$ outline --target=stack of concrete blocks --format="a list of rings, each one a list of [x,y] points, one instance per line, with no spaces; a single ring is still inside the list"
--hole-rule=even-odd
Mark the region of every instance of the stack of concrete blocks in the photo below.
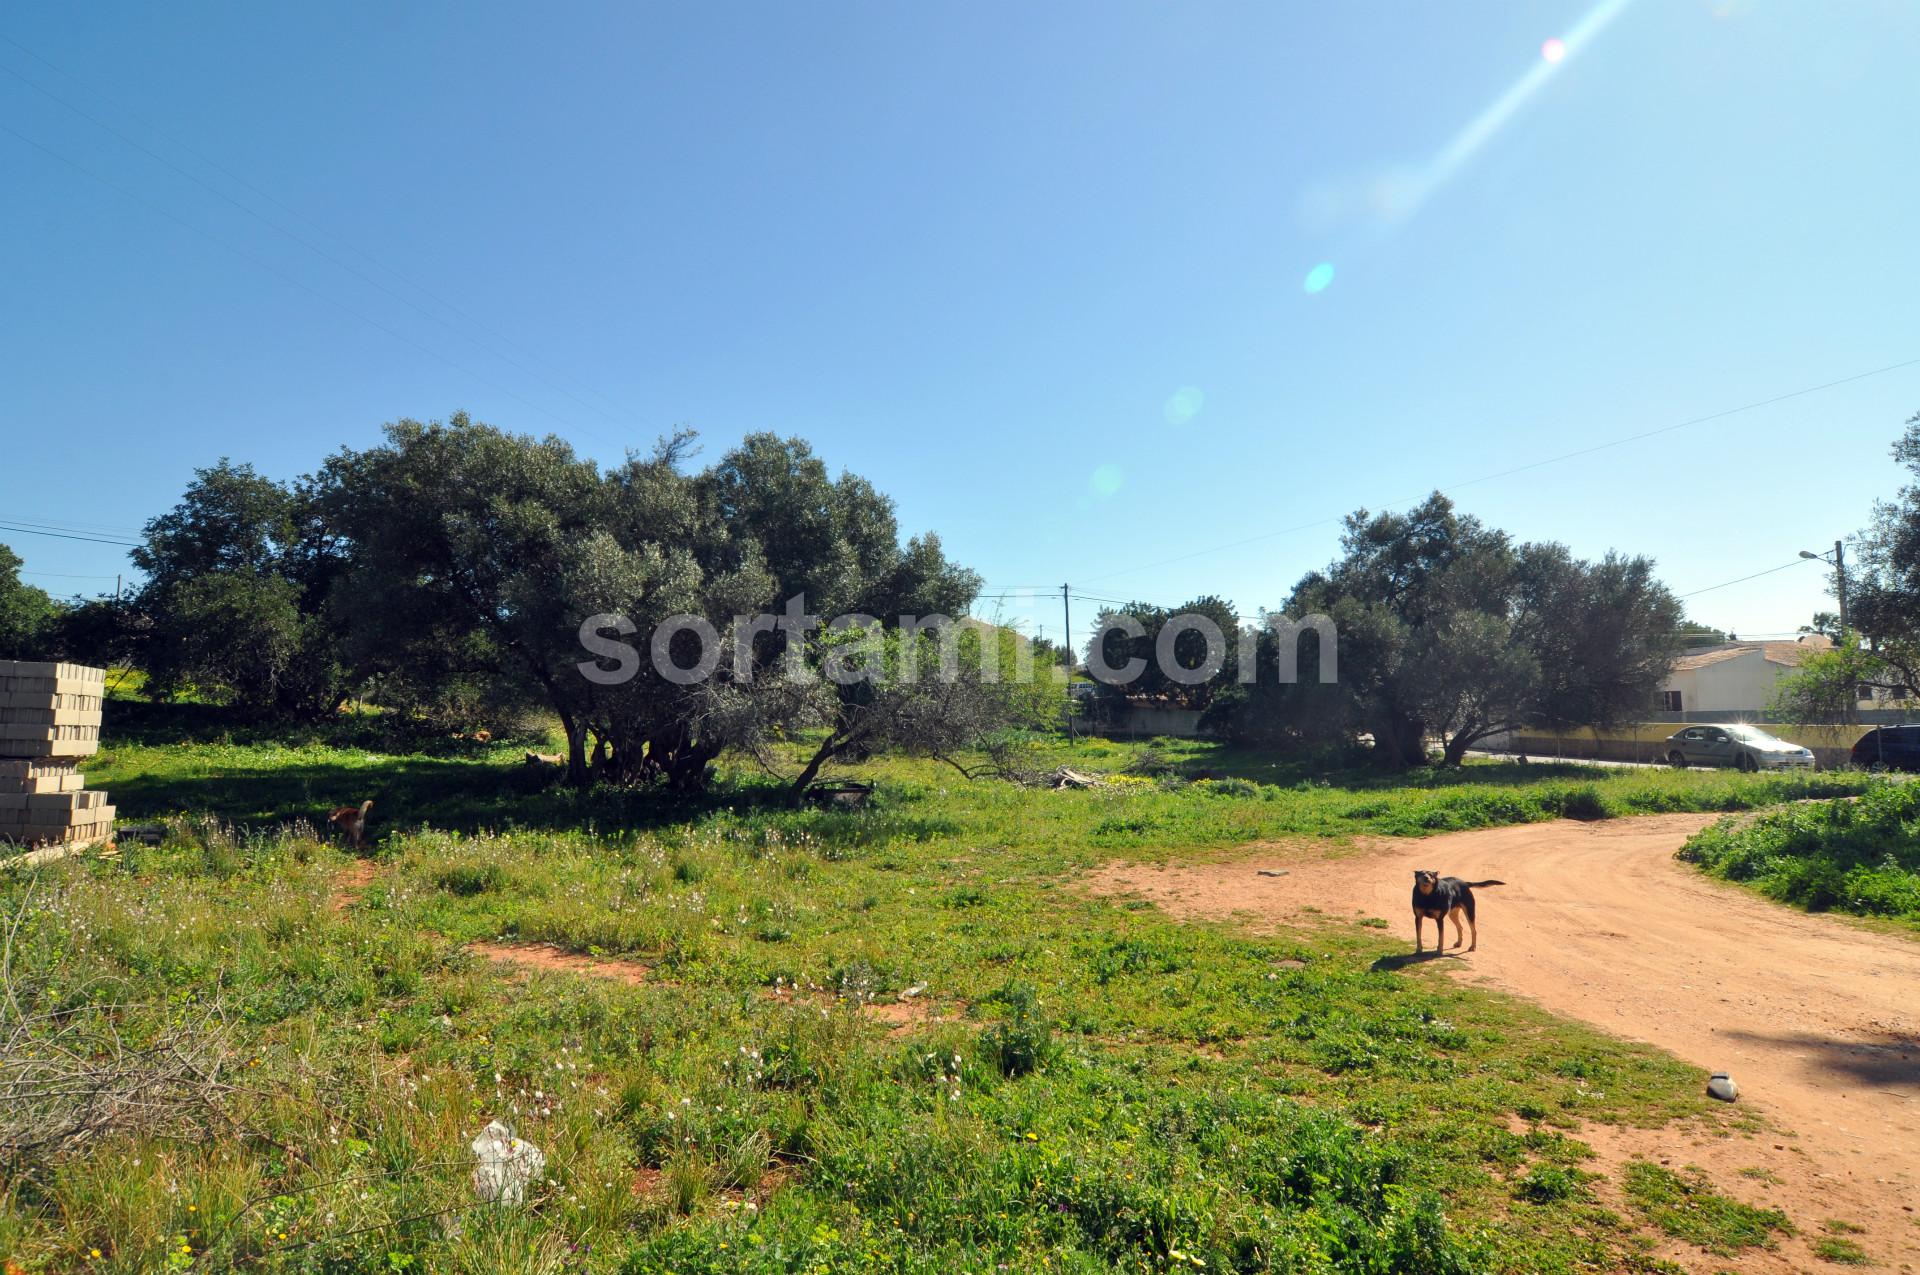
[[[107,793],[87,790],[77,761],[98,751],[105,689],[105,670],[72,664],[0,660],[0,858],[14,849],[53,846],[78,846],[110,838],[116,809],[106,803]]]

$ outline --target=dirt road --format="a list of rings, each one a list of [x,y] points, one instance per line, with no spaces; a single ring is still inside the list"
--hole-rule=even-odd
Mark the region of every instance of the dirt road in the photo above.
[[[1428,867],[1468,879],[1500,878],[1509,884],[1481,891],[1479,950],[1438,958],[1446,967],[1524,995],[1554,1011],[1666,1049],[1709,1070],[1729,1070],[1741,1085],[1743,1102],[1795,1137],[1756,1148],[1791,1183],[1798,1202],[1770,1196],[1806,1229],[1836,1216],[1869,1228],[1861,1243],[1896,1270],[1920,1266],[1920,1009],[1920,940],[1876,933],[1839,918],[1805,915],[1711,879],[1672,858],[1677,847],[1712,816],[1672,815],[1589,823],[1563,822],[1373,843],[1360,855],[1331,861],[1298,848],[1253,848],[1254,860],[1158,869],[1117,863],[1102,871],[1098,888],[1140,892],[1176,915],[1221,916],[1243,913],[1293,921],[1304,903],[1337,915],[1358,911],[1388,919],[1412,952],[1411,871]],[[1257,876],[1257,866],[1286,865],[1285,877]]]

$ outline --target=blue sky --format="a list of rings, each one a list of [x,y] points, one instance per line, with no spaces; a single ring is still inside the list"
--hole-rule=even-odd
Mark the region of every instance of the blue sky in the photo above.
[[[172,504],[193,470],[226,454],[287,478],[399,416],[473,415],[519,431],[560,433],[602,460],[687,424],[715,455],[749,429],[797,433],[896,497],[906,530],[931,530],[987,579],[1003,615],[1060,635],[1059,597],[1026,598],[1028,585],[1170,602],[1211,591],[1253,613],[1334,554],[1339,515],[1454,487],[1462,507],[1522,538],[1649,554],[1683,595],[1786,563],[1855,529],[1899,481],[1886,448],[1920,403],[1920,364],[1482,483],[1470,480],[1917,358],[1920,8],[1885,0],[1836,6],[1719,0],[1610,3],[553,6],[451,4],[8,6],[0,31],[0,515],[124,535]],[[1694,617],[1752,634],[1790,630],[1827,603],[1822,568],[1805,564],[1688,599]],[[0,532],[55,592],[105,590],[126,561],[115,545]]]

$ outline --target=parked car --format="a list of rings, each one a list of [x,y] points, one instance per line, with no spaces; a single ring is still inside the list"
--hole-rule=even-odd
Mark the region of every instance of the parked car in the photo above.
[[[1904,724],[1871,730],[1854,744],[1850,754],[1850,764],[1859,768],[1920,771],[1920,725]]]
[[[1678,768],[1691,765],[1732,766],[1744,771],[1767,769],[1814,769],[1815,755],[1806,748],[1781,740],[1751,726],[1737,724],[1707,724],[1690,726],[1670,736],[1666,741],[1667,761]]]

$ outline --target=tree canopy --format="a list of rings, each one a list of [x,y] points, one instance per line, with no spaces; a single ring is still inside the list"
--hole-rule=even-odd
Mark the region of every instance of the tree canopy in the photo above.
[[[1244,735],[1313,737],[1313,722],[1261,722],[1260,714],[1312,714],[1371,733],[1377,760],[1392,767],[1422,763],[1429,737],[1442,739],[1446,763],[1457,763],[1474,743],[1522,725],[1609,725],[1644,707],[1671,664],[1682,614],[1678,602],[1654,576],[1650,560],[1610,554],[1597,561],[1579,560],[1558,543],[1516,544],[1506,535],[1456,511],[1450,499],[1436,493],[1405,513],[1355,513],[1346,520],[1339,558],[1298,582],[1284,610],[1295,619],[1314,613],[1330,616],[1338,636],[1338,692],[1309,686],[1243,695],[1233,730]]]
[[[23,560],[8,545],[0,544],[0,658],[38,658],[58,615],[57,605],[46,591],[22,581],[20,577]]]
[[[892,502],[858,475],[833,476],[803,440],[754,433],[705,470],[689,471],[694,436],[682,432],[606,471],[559,439],[516,435],[455,414],[443,422],[396,421],[377,446],[336,452],[309,478],[281,484],[226,460],[197,474],[176,509],[150,523],[135,562],[149,575],[138,608],[152,620],[143,657],[157,690],[198,689],[258,715],[327,713],[357,687],[372,686],[384,704],[412,712],[531,706],[553,712],[567,734],[569,775],[700,788],[723,747],[756,744],[797,725],[820,725],[841,741],[817,766],[856,747],[892,742],[935,752],[985,737],[1030,709],[976,674],[960,677],[937,703],[880,664],[875,676],[850,685],[814,676],[839,646],[801,629],[755,626],[735,643],[735,617],[785,613],[871,617],[884,645],[902,617],[963,616],[980,587],[977,575],[949,561],[933,535],[901,540]],[[661,632],[675,669],[701,661],[701,627],[715,638],[711,676],[689,681],[658,669],[650,643]],[[942,731],[885,725],[915,716],[941,719]]]
[[[1907,473],[1907,481],[1893,500],[1876,503],[1869,526],[1852,539],[1856,551],[1848,585],[1849,620],[1856,632],[1867,640],[1881,664],[1883,678],[1911,687],[1920,686],[1920,413],[1910,417],[1891,451],[1895,460]]]

